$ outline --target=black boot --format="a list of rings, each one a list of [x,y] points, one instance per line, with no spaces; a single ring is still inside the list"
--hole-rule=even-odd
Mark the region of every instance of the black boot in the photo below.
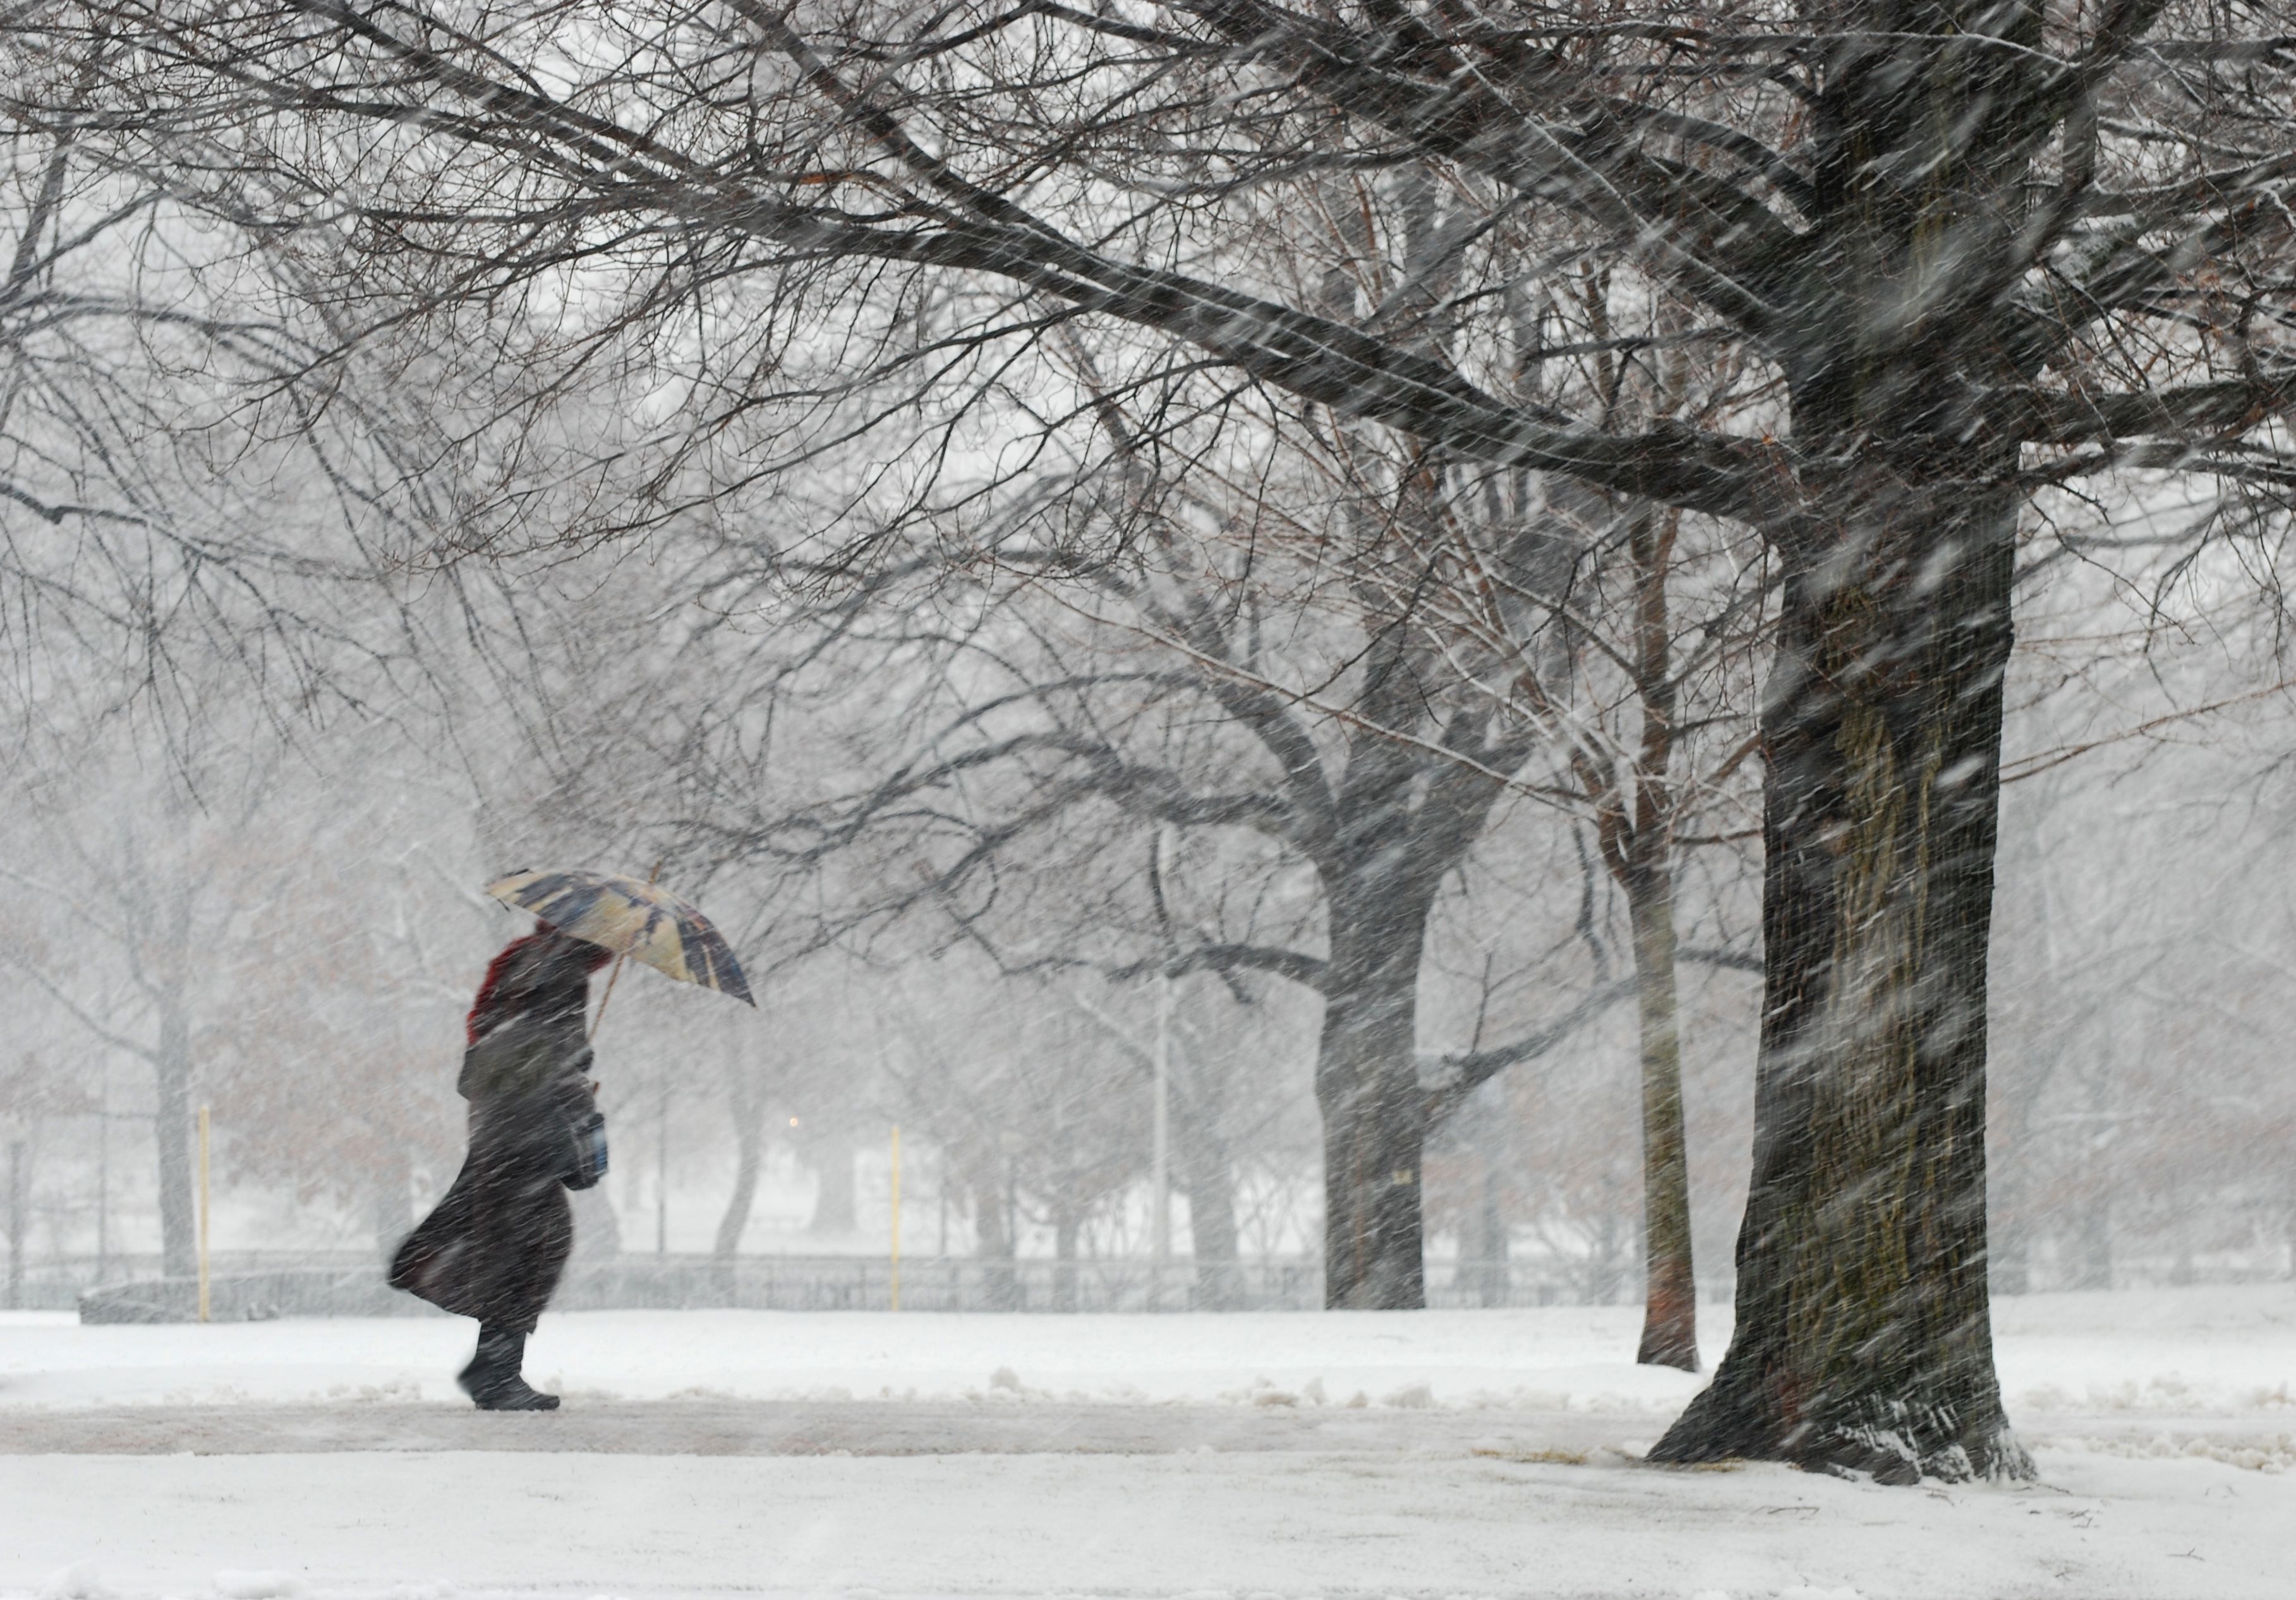
[[[524,1382],[521,1372],[526,1333],[482,1325],[473,1358],[457,1377],[458,1383],[482,1411],[531,1411],[556,1409],[560,1405],[559,1396],[537,1392]]]

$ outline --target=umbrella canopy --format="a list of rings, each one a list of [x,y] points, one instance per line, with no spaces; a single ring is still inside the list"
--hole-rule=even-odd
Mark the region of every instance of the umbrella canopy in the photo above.
[[[755,1003],[739,964],[722,936],[699,909],[667,890],[625,876],[583,871],[524,871],[503,877],[487,885],[487,893],[510,905],[526,909],[564,933],[644,963],[675,979],[716,989],[751,1005]]]

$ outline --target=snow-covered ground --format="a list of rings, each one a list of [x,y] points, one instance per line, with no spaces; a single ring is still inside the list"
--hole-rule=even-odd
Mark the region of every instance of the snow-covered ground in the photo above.
[[[2204,1461],[2161,1464],[2048,1451],[2046,1489],[1889,1490],[1767,1467],[1682,1474],[1599,1461],[1579,1465],[1450,1455],[971,1456],[876,1458],[427,1455],[0,1457],[0,1590],[228,1596],[303,1594],[422,1600],[515,1590],[579,1596],[745,1592],[772,1596],[2286,1596],[2296,1481]]]
[[[625,1312],[546,1317],[528,1370],[562,1387],[570,1409],[554,1417],[479,1417],[463,1411],[448,1377],[467,1351],[467,1324],[422,1319],[85,1329],[59,1316],[0,1316],[0,1594],[413,1599],[495,1595],[1155,1596],[1492,1595],[2286,1596],[2296,1514],[2296,1287],[2022,1297],[1998,1307],[2000,1366],[2016,1424],[2038,1449],[2042,1486],[1894,1491],[1767,1467],[1669,1473],[1636,1460],[1698,1381],[1630,1365],[1635,1314],[1620,1308],[1406,1314],[1100,1317]]]
[[[1342,1405],[1360,1392],[1369,1401],[1676,1410],[1699,1384],[1688,1374],[1633,1366],[1634,1313],[1617,1308],[1475,1312],[1099,1316],[618,1311],[546,1316],[529,1350],[528,1373],[577,1399],[1052,1399],[1139,1403],[1249,1399],[1280,1388]],[[66,1313],[0,1320],[0,1407],[370,1399],[463,1403],[450,1376],[467,1356],[472,1325],[452,1318],[312,1319],[233,1325],[81,1327]]]
[[[1638,1313],[1626,1307],[1404,1313],[1089,1316],[623,1311],[549,1315],[529,1347],[529,1371],[578,1399],[961,1399],[1226,1403],[1296,1394],[1308,1402],[1499,1407],[1672,1414],[1701,1380],[1630,1363]],[[206,1325],[83,1327],[64,1313],[0,1313],[0,1407],[356,1400],[462,1402],[450,1376],[467,1354],[471,1324],[452,1318],[323,1319]],[[2005,1298],[1996,1307],[1998,1363],[2019,1424],[2065,1412],[2207,1416],[2280,1415],[2296,1427],[2296,1285],[2260,1285]],[[1709,1366],[1727,1341],[1726,1307],[1703,1308]]]

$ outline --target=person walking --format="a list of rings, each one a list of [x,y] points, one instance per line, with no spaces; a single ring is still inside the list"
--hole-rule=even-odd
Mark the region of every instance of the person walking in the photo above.
[[[612,952],[543,923],[535,933],[513,941],[494,958],[468,1017],[467,1046],[457,1088],[469,1104],[469,1151],[462,1169],[441,1202],[398,1247],[390,1268],[390,1284],[480,1324],[476,1351],[457,1382],[480,1410],[546,1410],[559,1407],[559,1397],[535,1391],[521,1375],[525,1344],[557,1284],[573,1244],[571,1213],[565,1190],[594,1186],[607,1170],[604,1120],[597,1107],[586,1024],[589,975],[611,958]]]

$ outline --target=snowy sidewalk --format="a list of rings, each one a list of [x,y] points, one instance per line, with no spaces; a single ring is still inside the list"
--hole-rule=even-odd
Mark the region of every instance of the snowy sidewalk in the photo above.
[[[1690,1374],[1633,1366],[1636,1314],[1624,1308],[1561,1308],[1528,1311],[1128,1316],[612,1311],[546,1315],[527,1353],[529,1377],[576,1400],[698,1399],[1250,1403],[1286,1394],[1307,1405],[1522,1407],[1674,1413],[1700,1385]],[[0,1314],[0,1407],[357,1400],[464,1402],[450,1378],[469,1355],[471,1324],[447,1317],[310,1319],[236,1325],[82,1327],[67,1314]]]
[[[1700,1380],[1630,1365],[1636,1316],[1626,1308],[1406,1314],[1129,1317],[602,1313],[547,1317],[529,1370],[570,1397],[556,1416],[480,1417],[450,1388],[469,1329],[447,1318],[87,1329],[54,1316],[0,1316],[0,1599],[583,1600],[583,1596],[1048,1600],[1054,1596],[2276,1596],[2291,1593],[2286,1530],[2296,1525],[2296,1289],[2271,1285],[2145,1294],[2028,1296],[1998,1308],[2000,1365],[2014,1421],[2040,1459],[2040,1486],[1885,1489],[1767,1466],[1671,1472],[1637,1462]]]
[[[1021,1405],[966,1401],[588,1400],[555,1413],[488,1416],[463,1404],[250,1403],[0,1409],[0,1455],[218,1455],[472,1451],[518,1454],[906,1456],[926,1455],[1085,1455],[1439,1453],[1624,1462],[1640,1458],[1668,1417],[1569,1409],[1337,1407],[1300,1404],[1278,1391],[1263,1391],[1257,1405],[1127,1404],[1040,1399]],[[2022,1432],[2028,1444],[2128,1456],[2202,1457],[2259,1470],[2284,1470],[2296,1456],[2287,1419],[2268,1414],[2210,1418],[2108,1411],[2040,1415]]]
[[[1562,1410],[1671,1417],[1702,1380],[1631,1363],[1639,1315],[1628,1307],[1402,1313],[1100,1316],[625,1311],[547,1315],[529,1350],[528,1374],[576,1402],[612,1399],[943,1400],[1259,1404]],[[442,1317],[193,1325],[82,1327],[67,1313],[0,1313],[0,1407],[358,1401],[463,1403],[450,1377],[469,1354],[470,1324]],[[2020,1428],[2060,1413],[2296,1419],[2296,1284],[2017,1297],[1996,1304],[1997,1341],[2005,1395]],[[1727,1338],[1726,1307],[1702,1307],[1709,1368]]]
[[[1255,1407],[1046,1402],[1004,1406],[970,1401],[765,1401],[732,1400],[591,1401],[555,1413],[488,1415],[463,1405],[250,1405],[0,1410],[0,1455],[76,1454],[142,1455],[459,1451],[621,1455],[850,1456],[1398,1452],[1628,1454],[1639,1450],[1617,1416],[1582,1412],[1357,1408],[1271,1405]]]
[[[2148,1597],[2241,1600],[2288,1594],[2287,1530],[2296,1526],[2296,1475],[2268,1476],[2208,1461],[2153,1462],[2045,1451],[2046,1488],[1891,1490],[1765,1466],[1704,1473],[1393,1452],[1122,1456],[1033,1455],[857,1458],[439,1455],[0,1457],[0,1594],[435,1600],[512,1590],[523,1596],[823,1596],[845,1597],[1254,1596],[1780,1596]]]

